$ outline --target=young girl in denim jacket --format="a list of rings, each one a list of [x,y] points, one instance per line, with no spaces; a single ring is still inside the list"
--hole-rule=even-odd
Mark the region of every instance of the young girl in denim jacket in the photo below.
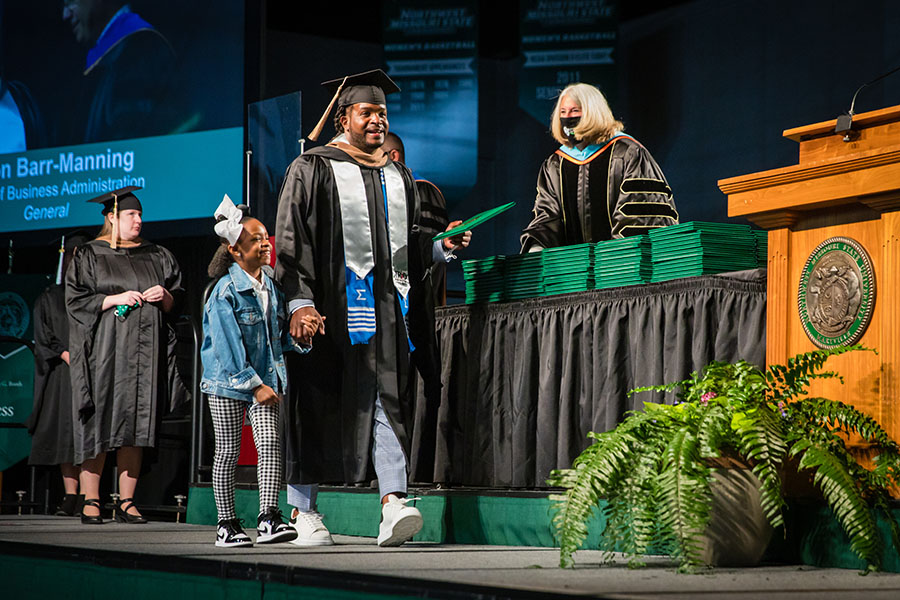
[[[283,350],[309,351],[296,345],[287,331],[288,315],[283,296],[268,272],[271,252],[267,230],[259,220],[245,216],[226,195],[216,212],[216,232],[222,241],[209,266],[209,275],[218,281],[205,305],[203,319],[204,337],[201,352],[203,371],[201,390],[208,395],[214,428],[215,450],[213,469],[213,487],[218,516],[216,547],[249,546],[253,543],[243,530],[234,508],[234,479],[245,409],[249,415],[258,456],[257,472],[260,506],[257,522],[257,543],[287,542],[297,537],[297,531],[284,522],[278,503],[283,469],[278,427],[279,402],[287,382]]]

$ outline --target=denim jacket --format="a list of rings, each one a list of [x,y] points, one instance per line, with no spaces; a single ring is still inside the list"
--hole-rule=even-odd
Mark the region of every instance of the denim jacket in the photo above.
[[[289,334],[287,307],[282,294],[264,268],[262,277],[269,294],[269,320],[265,323],[261,305],[246,274],[237,263],[231,265],[227,274],[221,277],[205,304],[203,319],[203,340],[201,351],[203,374],[201,381],[201,391],[206,394],[253,402],[253,390],[264,383],[277,392],[284,392],[287,379],[283,350],[309,351],[296,344]]]

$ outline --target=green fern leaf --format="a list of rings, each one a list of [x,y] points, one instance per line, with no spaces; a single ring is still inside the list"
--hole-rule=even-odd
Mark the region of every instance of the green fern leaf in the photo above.
[[[685,426],[674,433],[665,449],[660,472],[657,479],[661,502],[660,515],[662,524],[673,533],[677,545],[674,557],[680,560],[682,566],[699,565],[702,561],[702,536],[709,521],[711,504],[710,479],[709,469],[700,458],[697,437]]]
[[[872,514],[861,494],[854,479],[841,460],[826,448],[816,445],[809,441],[801,440],[796,443],[791,450],[792,454],[801,456],[799,466],[800,470],[813,469],[814,484],[822,491],[824,497],[850,540],[851,550],[874,569],[879,569],[881,564],[881,540]]]

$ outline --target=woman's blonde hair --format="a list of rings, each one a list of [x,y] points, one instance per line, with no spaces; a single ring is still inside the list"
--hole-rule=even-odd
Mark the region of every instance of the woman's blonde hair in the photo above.
[[[104,215],[104,222],[102,226],[95,239],[98,239],[106,237],[110,237],[112,232],[112,226],[110,218],[107,216],[112,213],[108,213]]]
[[[114,213],[110,212],[104,215],[104,222],[100,230],[96,235],[95,239],[107,238],[111,239],[112,235],[112,223],[109,216]],[[141,240],[140,235],[133,241],[140,242]],[[121,237],[119,236],[117,241],[121,241]],[[111,218],[119,218],[115,216]]]
[[[576,138],[591,143],[600,143],[609,139],[618,132],[624,131],[624,125],[614,117],[606,99],[600,90],[594,86],[582,83],[576,83],[568,86],[561,91],[552,115],[551,126],[551,132],[554,138],[561,144],[570,145],[567,137],[563,131],[560,119],[560,108],[563,98],[567,97],[581,108],[582,115],[578,124],[573,132]]]

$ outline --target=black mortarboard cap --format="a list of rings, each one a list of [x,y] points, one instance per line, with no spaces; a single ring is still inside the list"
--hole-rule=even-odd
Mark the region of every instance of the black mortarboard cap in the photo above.
[[[385,96],[400,91],[399,87],[382,69],[375,69],[369,71],[323,82],[323,86],[333,93],[332,99],[319,122],[309,136],[311,140],[316,140],[336,103],[339,108],[362,102],[382,105],[386,105]]]
[[[129,210],[131,209],[142,210],[142,206],[139,200],[132,192],[142,189],[140,186],[127,186],[103,194],[94,198],[89,199],[88,201],[105,205],[102,211],[104,215],[112,211],[116,202],[118,203],[117,210]]]
[[[375,69],[366,72],[324,82],[320,84],[333,93],[341,90],[336,106],[341,107],[363,102],[384,105],[386,95],[401,91],[394,81],[390,79],[386,73],[380,69]]]

